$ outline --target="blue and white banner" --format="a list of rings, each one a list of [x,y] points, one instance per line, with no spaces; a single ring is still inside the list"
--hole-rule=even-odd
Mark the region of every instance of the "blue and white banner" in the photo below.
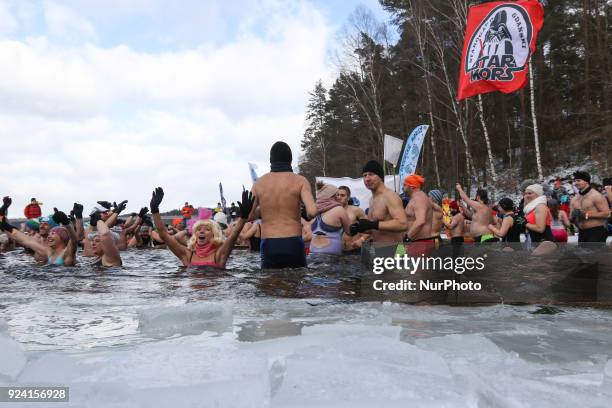
[[[226,200],[223,194],[223,189],[222,184],[220,181],[219,186],[220,195],[221,203],[224,210],[226,207]]]
[[[255,169],[257,169],[257,165],[249,162],[248,164],[249,168],[250,175],[253,183],[254,183],[257,181],[258,177],[256,172]]]
[[[430,125],[420,125],[415,128],[410,135],[405,146],[399,170],[399,185],[402,186],[406,176],[414,173],[416,169],[420,153],[426,133]]]

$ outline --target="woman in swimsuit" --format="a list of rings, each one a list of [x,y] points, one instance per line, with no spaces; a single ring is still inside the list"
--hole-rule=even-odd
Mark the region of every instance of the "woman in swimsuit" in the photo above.
[[[172,236],[168,233],[159,213],[159,207],[164,195],[163,189],[159,187],[153,192],[150,206],[154,222],[160,236],[172,252],[177,256],[184,266],[211,266],[223,270],[238,237],[245,224],[253,205],[253,195],[247,191],[243,191],[242,202],[238,203],[240,210],[240,218],[237,222],[230,236],[226,239],[217,223],[211,220],[202,220],[195,223],[192,229],[192,236],[187,247],[182,245]]]
[[[24,233],[8,223],[4,216],[0,224],[0,229],[7,232],[11,238],[24,247],[33,250],[40,258],[45,257],[48,265],[63,266],[75,266],[76,260],[77,238],[76,233],[71,225],[69,220],[65,213],[56,210],[55,214],[52,217],[55,222],[61,225],[52,228],[46,240],[46,246],[35,238]]]
[[[91,242],[93,253],[97,258],[93,265],[97,265],[106,267],[121,266],[122,262],[117,243],[119,239],[119,234],[112,232],[103,220],[98,220],[96,226],[97,231],[88,235]]]

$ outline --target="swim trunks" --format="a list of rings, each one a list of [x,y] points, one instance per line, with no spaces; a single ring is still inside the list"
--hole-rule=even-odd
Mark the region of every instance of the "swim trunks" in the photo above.
[[[409,256],[414,257],[425,256],[429,256],[436,247],[436,238],[428,238],[426,239],[422,239],[409,242],[405,246],[406,252]]]
[[[579,229],[578,242],[597,242],[602,243],[606,242],[608,232],[604,226],[597,227],[586,229]]]
[[[262,269],[271,268],[293,268],[304,267],[308,264],[306,262],[305,245],[301,235],[296,237],[276,238],[266,238],[261,240],[261,263]]]

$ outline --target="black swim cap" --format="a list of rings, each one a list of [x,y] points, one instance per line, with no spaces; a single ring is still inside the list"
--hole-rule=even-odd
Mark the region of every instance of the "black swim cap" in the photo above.
[[[501,199],[498,204],[503,210],[508,211],[514,210],[514,203],[512,199],[506,197]]]
[[[586,181],[588,183],[592,182],[591,181],[591,178],[589,173],[584,171],[576,171],[573,175],[574,179],[578,179]]]
[[[362,172],[363,173],[369,172],[373,173],[377,175],[384,181],[384,172],[382,167],[377,161],[373,160],[371,160],[363,167]]]
[[[288,144],[282,141],[278,141],[271,147],[270,154],[270,163],[278,163],[280,162],[285,163],[292,163],[292,153],[290,148]]]

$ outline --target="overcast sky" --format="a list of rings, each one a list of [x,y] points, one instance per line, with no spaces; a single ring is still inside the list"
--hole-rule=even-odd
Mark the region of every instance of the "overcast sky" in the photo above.
[[[128,211],[148,204],[153,187],[162,186],[166,193],[161,211],[180,207],[186,200],[197,206],[214,206],[219,200],[218,183],[222,181],[228,203],[238,200],[242,185],[251,186],[247,162],[257,163],[259,175],[268,171],[269,147],[277,140],[285,140],[294,149],[294,167],[297,163],[308,93],[319,78],[329,85],[336,73],[327,56],[335,46],[341,26],[358,5],[363,4],[382,20],[387,18],[376,0],[298,1],[210,1],[114,0],[62,1],[0,0],[0,138],[2,145],[0,164],[0,196],[9,195],[14,199],[8,218],[22,217],[23,208],[32,196],[43,202],[43,213],[51,213],[53,206],[69,210],[75,200],[86,205],[86,212],[98,200],[129,200]]]

